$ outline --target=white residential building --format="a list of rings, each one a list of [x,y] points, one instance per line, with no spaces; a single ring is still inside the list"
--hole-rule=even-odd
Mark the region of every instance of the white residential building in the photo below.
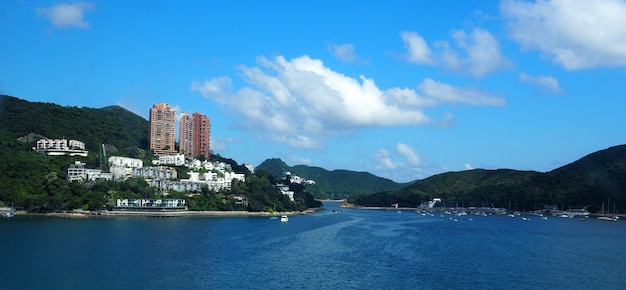
[[[255,167],[251,164],[247,163],[244,163],[244,165],[250,172],[250,173],[254,174]]]
[[[203,187],[207,187],[209,190],[214,191],[229,190],[233,180],[238,180],[245,181],[245,175],[228,172],[224,172],[224,177],[218,177],[218,174],[214,172],[198,173],[200,172],[189,172],[189,179],[183,179],[179,181],[174,181],[156,178],[150,181],[150,185],[164,191],[174,190],[179,191],[200,192]]]
[[[168,198],[164,199],[116,199],[116,207],[121,208],[129,208],[127,207],[135,208],[139,207],[146,208],[162,207],[163,208],[186,208],[186,203],[185,199],[179,199]]]
[[[113,178],[117,180],[123,180],[128,178],[132,176],[132,172],[134,168],[143,168],[143,161],[139,159],[130,158],[126,157],[115,156],[111,156],[108,160],[109,167],[109,171],[113,174]]]
[[[139,168],[143,167],[143,161],[140,159],[131,158],[118,156],[110,156],[108,160],[109,167],[122,167],[135,168]]]
[[[164,165],[181,166],[185,165],[185,155],[183,154],[170,154],[168,155],[161,155],[158,160],[153,161],[153,164],[158,165]]]
[[[112,180],[113,177],[111,173],[103,173],[102,170],[96,169],[89,169],[85,168],[86,164],[79,161],[74,161],[76,162],[68,167],[67,182],[73,182],[75,181],[81,183],[89,181]]]
[[[167,167],[144,167],[140,168],[132,168],[132,178],[151,179],[158,179],[169,180],[177,178],[177,173],[175,169]]]
[[[63,155],[76,156],[81,156],[85,157],[88,155],[88,151],[85,150],[85,143],[77,140],[73,140],[61,139],[40,139],[37,143],[33,150],[41,154],[44,154],[52,156],[59,156]]]
[[[277,186],[283,195],[287,195],[292,202],[294,202],[295,201],[294,196],[294,191],[290,191],[288,186],[281,184],[277,184]]]

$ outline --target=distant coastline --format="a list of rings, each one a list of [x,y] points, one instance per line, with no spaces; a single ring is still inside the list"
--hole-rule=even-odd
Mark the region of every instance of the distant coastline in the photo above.
[[[61,212],[39,213],[32,213],[24,211],[16,211],[15,214],[21,216],[27,215],[40,216],[66,217],[71,218],[102,217],[268,217],[285,215],[290,216],[312,214],[325,209],[320,207],[321,208],[311,208],[304,211],[276,212],[272,213],[266,212],[232,211],[155,211],[151,212],[147,211],[104,211],[100,212],[86,211],[73,211]]]

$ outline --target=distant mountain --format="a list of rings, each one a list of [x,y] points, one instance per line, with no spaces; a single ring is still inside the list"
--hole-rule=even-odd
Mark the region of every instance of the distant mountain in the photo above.
[[[314,185],[307,185],[307,191],[313,194],[316,198],[327,199],[343,199],[355,194],[364,194],[377,192],[398,190],[407,185],[406,183],[397,183],[391,180],[379,177],[367,172],[358,172],[346,170],[335,170],[331,171],[318,167],[314,167],[303,165],[289,166],[280,159],[274,159],[266,160],[255,168],[256,171],[262,170],[267,172],[277,178],[283,177],[285,172],[289,172],[293,175],[316,181]]]
[[[589,211],[597,211],[607,199],[619,209],[626,210],[626,145],[620,145],[590,154],[570,164],[546,173],[531,171],[521,171],[505,169],[495,170],[486,170],[480,169],[457,172],[448,172],[417,181],[398,191],[391,193],[382,193],[366,196],[355,196],[351,201],[359,205],[376,206],[388,206],[388,204],[397,202],[405,206],[415,206],[423,200],[429,200],[435,197],[441,198],[450,206],[459,205],[478,206],[515,207],[519,210],[532,210],[553,204],[563,207],[581,207],[589,205]]]
[[[0,98],[0,139],[6,139],[13,140],[32,133],[54,139],[73,139],[83,141],[89,151],[97,151],[103,143],[111,145],[107,148],[122,150],[130,156],[140,148],[148,148],[149,143],[149,122],[143,118],[119,106],[110,106],[99,109],[72,107],[65,107],[50,103],[30,102],[2,94]]]

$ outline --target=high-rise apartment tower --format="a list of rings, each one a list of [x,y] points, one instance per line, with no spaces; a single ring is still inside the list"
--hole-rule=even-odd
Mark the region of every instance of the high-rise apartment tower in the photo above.
[[[175,146],[175,137],[174,133],[175,129],[175,112],[171,106],[162,102],[154,105],[150,110],[150,149],[155,152],[156,155],[163,155],[176,153]]]
[[[193,113],[192,116],[193,120],[194,134],[194,143],[193,147],[194,156],[202,155],[206,158],[209,158],[210,154],[210,121],[208,117],[202,114],[198,113]]]
[[[179,136],[180,152],[185,154],[186,158],[193,158],[201,155],[207,158],[210,156],[210,119],[205,115],[198,113],[193,113],[191,116],[185,113],[182,113],[180,121],[180,132]]]
[[[193,121],[192,117],[188,114],[182,113],[180,117],[180,121],[179,140],[180,153],[184,154],[186,158],[192,158],[196,156],[194,156],[193,127]]]

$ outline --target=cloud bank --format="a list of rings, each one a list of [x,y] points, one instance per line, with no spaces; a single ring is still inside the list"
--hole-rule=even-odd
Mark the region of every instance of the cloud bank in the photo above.
[[[569,70],[578,70],[599,67],[613,67],[626,65],[626,14],[626,2],[618,0],[596,0],[574,1],[562,0],[530,2],[524,1],[509,0],[501,2],[500,12],[505,19],[509,36],[520,44],[524,49],[540,51],[545,57]]]
[[[257,58],[257,66],[253,67],[243,66],[239,67],[245,86],[235,90],[231,77],[222,76],[205,80],[192,82],[191,89],[235,112],[239,117],[238,127],[255,132],[258,138],[269,138],[296,148],[322,148],[327,137],[364,127],[410,126],[440,123],[423,112],[426,108],[446,104],[462,104],[480,106],[502,106],[506,104],[504,99],[476,89],[457,87],[430,79],[426,79],[415,89],[397,87],[386,89],[379,88],[373,79],[362,76],[356,79],[329,69],[319,60],[304,56],[288,60],[282,56],[278,56],[273,59],[262,57]],[[444,119],[448,120],[452,117],[447,114]]]

